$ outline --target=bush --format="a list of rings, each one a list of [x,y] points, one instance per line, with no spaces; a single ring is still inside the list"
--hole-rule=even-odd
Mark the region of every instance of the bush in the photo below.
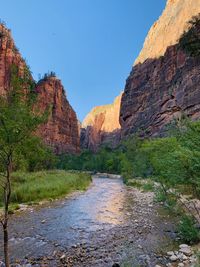
[[[181,220],[178,226],[178,231],[180,238],[184,241],[188,243],[194,243],[199,241],[200,239],[200,235],[198,230],[195,226],[195,223],[192,217],[184,215],[181,219]]]

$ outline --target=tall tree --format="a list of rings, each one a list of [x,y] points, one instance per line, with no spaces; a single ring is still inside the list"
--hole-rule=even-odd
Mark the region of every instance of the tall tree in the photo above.
[[[17,67],[13,65],[10,72],[10,85],[6,95],[0,96],[0,162],[1,166],[0,183],[4,207],[4,212],[1,221],[4,237],[4,254],[6,267],[10,265],[9,261],[8,242],[8,213],[10,200],[12,189],[12,174],[15,161],[17,157],[16,153],[23,147],[24,143],[31,138],[33,133],[37,128],[46,118],[45,114],[40,115],[35,107],[35,103],[37,96],[34,90],[34,84],[29,70],[25,69],[23,74],[19,76],[19,71]]]

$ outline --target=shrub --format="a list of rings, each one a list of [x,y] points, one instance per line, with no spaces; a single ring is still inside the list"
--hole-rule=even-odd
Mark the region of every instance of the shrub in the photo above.
[[[194,243],[199,241],[200,239],[200,235],[198,230],[195,226],[195,223],[192,217],[185,215],[181,218],[181,220],[178,226],[178,230],[177,228],[180,238],[184,241],[190,243]]]

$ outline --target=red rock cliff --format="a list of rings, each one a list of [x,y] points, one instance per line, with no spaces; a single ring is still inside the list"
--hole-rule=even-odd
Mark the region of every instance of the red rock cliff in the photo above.
[[[56,77],[50,77],[45,80],[40,81],[36,86],[36,90],[38,94],[38,106],[42,112],[48,108],[49,108],[50,112],[48,120],[45,124],[40,126],[37,133],[44,141],[48,145],[53,148],[53,149],[57,154],[69,152],[70,153],[75,153],[79,152],[79,140],[78,123],[77,119],[76,114],[70,105],[66,98],[64,89],[61,83]],[[9,91],[10,71],[12,64],[18,66],[19,73],[23,73],[26,66],[26,64],[21,55],[16,47],[9,30],[5,26],[0,23],[0,94],[5,94],[8,89]]]
[[[14,42],[11,36],[10,30],[9,30],[2,24],[0,24],[0,94],[5,94],[7,90],[9,90],[10,75],[10,71],[11,65],[15,64],[19,68],[19,72],[22,73],[26,65],[26,64],[21,55],[16,47]]]
[[[96,151],[100,145],[105,144],[109,144],[114,146],[118,143],[120,136],[120,129],[121,127],[119,123],[119,113],[121,101],[121,93],[114,101],[111,105],[98,106],[93,108],[91,112],[87,115],[82,124],[81,137],[81,148],[88,148],[94,151]]]
[[[180,117],[183,112],[192,118],[200,118],[200,57],[195,58],[187,56],[179,47],[177,43],[181,35],[188,27],[188,21],[200,12],[200,0],[169,0],[165,10],[160,18],[151,29],[143,48],[127,80],[124,92],[122,98],[120,114],[120,121],[122,128],[122,136],[126,136],[139,131],[144,135],[152,136],[162,134],[165,132],[166,125],[176,117]]]
[[[45,80],[40,81],[36,86],[36,90],[39,94],[38,99],[38,105],[40,110],[44,111],[49,107],[49,117],[47,123],[39,127],[38,133],[43,139],[46,144],[53,148],[57,155],[66,152],[75,153],[79,152],[79,131],[78,122],[76,114],[70,105],[65,95],[65,92],[60,80],[55,77],[50,77]]]

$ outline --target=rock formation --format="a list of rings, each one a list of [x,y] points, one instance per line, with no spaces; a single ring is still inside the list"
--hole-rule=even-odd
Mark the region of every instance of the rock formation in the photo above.
[[[81,137],[81,148],[88,148],[94,151],[96,151],[100,145],[104,144],[109,144],[114,146],[118,143],[120,136],[120,129],[121,127],[119,123],[119,113],[122,93],[114,100],[112,104],[102,106],[98,106],[92,109],[92,111],[87,115],[82,124]]]
[[[122,98],[120,114],[120,121],[122,128],[122,137],[126,136],[139,131],[143,135],[153,136],[165,134],[165,126],[175,118],[180,117],[183,112],[192,118],[200,118],[200,57],[191,57],[187,55],[182,51],[177,43],[181,35],[188,27],[188,21],[194,16],[200,13],[200,0],[168,0],[166,8],[159,20],[154,25],[151,29],[145,42],[144,47],[139,56],[127,80],[124,92]]]
[[[37,84],[36,89],[38,96],[38,101],[37,105],[39,109],[44,112],[48,107],[49,111],[49,117],[47,123],[39,127],[37,134],[42,137],[42,138],[46,144],[53,148],[56,154],[59,154],[67,152],[71,153],[75,153],[79,152],[79,131],[78,122],[76,114],[70,105],[65,95],[65,91],[62,85],[60,80],[55,77],[49,77],[46,79],[42,80]]]
[[[10,77],[10,71],[11,67],[13,64],[17,66],[18,66],[19,71],[21,75],[22,74],[25,68],[26,64],[18,50],[11,36],[10,30],[6,28],[3,24],[0,24],[0,95],[5,94],[8,89],[9,91]]]
[[[37,105],[42,112],[48,108],[49,110],[49,114],[48,121],[38,129],[37,134],[42,137],[43,141],[52,148],[58,154],[66,152],[72,153],[76,153],[80,151],[79,141],[78,122],[76,114],[70,105],[66,98],[64,89],[61,83],[57,78],[53,77],[49,77],[46,79],[42,79],[36,86],[36,91],[38,94],[38,101]],[[21,55],[16,47],[11,35],[10,31],[2,24],[0,24],[0,95],[5,94],[9,90],[10,76],[10,70],[12,65],[17,65],[19,72],[19,74],[23,74],[26,67],[26,64]]]
[[[143,63],[147,59],[155,59],[160,57],[164,55],[168,47],[176,44],[183,32],[188,29],[188,21],[190,21],[192,17],[200,13],[200,0],[167,0],[166,8],[164,10],[160,18],[153,25],[150,30],[144,43],[143,48],[135,62],[135,65],[139,63]]]

